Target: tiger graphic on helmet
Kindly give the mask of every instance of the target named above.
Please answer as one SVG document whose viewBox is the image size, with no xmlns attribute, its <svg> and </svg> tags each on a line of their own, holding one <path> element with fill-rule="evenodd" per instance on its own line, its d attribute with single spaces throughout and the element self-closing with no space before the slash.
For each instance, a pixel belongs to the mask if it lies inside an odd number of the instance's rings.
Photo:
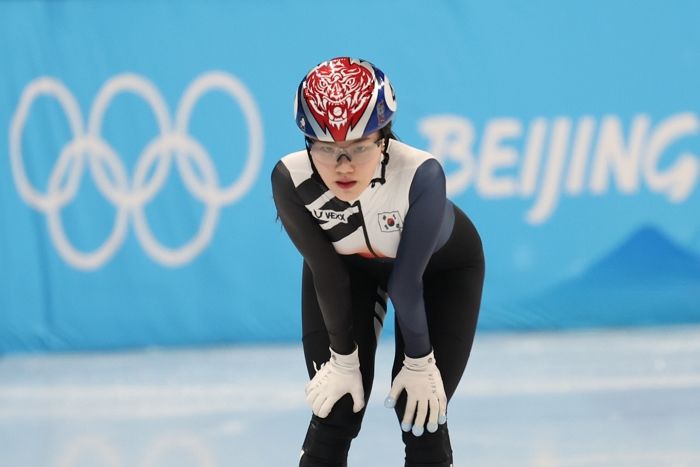
<svg viewBox="0 0 700 467">
<path fill-rule="evenodd" d="M 369 62 L 348 57 L 338 57 L 321 63 L 312 69 L 300 83 L 295 100 L 295 111 L 296 123 L 306 136 L 320 141 L 339 142 L 361 138 L 382 128 L 390 122 L 396 109 L 396 102 L 393 89 L 384 73 Z"/>
</svg>

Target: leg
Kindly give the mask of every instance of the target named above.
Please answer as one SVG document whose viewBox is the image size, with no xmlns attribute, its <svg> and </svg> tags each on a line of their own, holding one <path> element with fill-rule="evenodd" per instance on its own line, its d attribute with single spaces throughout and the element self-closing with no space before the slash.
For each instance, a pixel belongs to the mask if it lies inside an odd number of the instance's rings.
<svg viewBox="0 0 700 467">
<path fill-rule="evenodd" d="M 352 413 L 352 397 L 348 393 L 337 402 L 328 417 L 322 418 L 313 415 L 304 441 L 300 467 L 316 467 L 326 466 L 343 467 L 347 465 L 347 457 L 350 444 L 359 432 L 364 413 L 364 409 L 358 413 Z M 382 323 L 378 321 L 376 315 L 380 316 L 382 322 L 386 307 L 386 298 L 373 282 L 358 274 L 352 274 L 351 279 L 351 294 L 353 302 L 353 330 L 358 349 L 366 404 L 370 395 L 374 374 L 374 359 L 377 343 L 378 333 Z M 319 366 L 330 358 L 328 337 L 316 296 L 310 269 L 304 264 L 302 284 L 302 312 L 303 344 L 308 373 L 311 379 L 316 371 L 313 365 Z"/>
</svg>

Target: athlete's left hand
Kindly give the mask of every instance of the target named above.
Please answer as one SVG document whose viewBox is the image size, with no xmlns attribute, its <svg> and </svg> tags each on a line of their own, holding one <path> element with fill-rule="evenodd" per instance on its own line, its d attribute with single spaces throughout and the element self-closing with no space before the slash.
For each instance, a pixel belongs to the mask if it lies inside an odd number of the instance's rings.
<svg viewBox="0 0 700 467">
<path fill-rule="evenodd" d="M 437 431 L 438 425 L 446 422 L 447 399 L 440 371 L 436 365 L 432 350 L 427 356 L 419 358 L 412 358 L 405 356 L 403 367 L 397 375 L 393 382 L 390 393 L 384 403 L 387 408 L 395 407 L 397 399 L 404 389 L 407 393 L 407 403 L 401 426 L 402 430 L 407 433 L 410 429 L 415 436 L 421 436 L 424 431 L 424 426 L 429 409 L 429 417 L 426 427 L 429 432 L 433 433 Z"/>
</svg>

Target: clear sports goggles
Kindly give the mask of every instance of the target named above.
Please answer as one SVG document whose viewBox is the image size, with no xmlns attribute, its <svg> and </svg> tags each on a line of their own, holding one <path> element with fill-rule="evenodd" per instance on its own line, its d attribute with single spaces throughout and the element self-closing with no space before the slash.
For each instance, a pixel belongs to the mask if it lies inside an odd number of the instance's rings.
<svg viewBox="0 0 700 467">
<path fill-rule="evenodd" d="M 345 156 L 350 163 L 361 164 L 370 160 L 378 153 L 376 151 L 381 145 L 383 138 L 381 137 L 375 141 L 363 141 L 344 147 L 339 147 L 331 143 L 306 139 L 307 148 L 313 159 L 316 163 L 328 166 L 335 166 L 340 162 L 340 158 Z"/>
</svg>

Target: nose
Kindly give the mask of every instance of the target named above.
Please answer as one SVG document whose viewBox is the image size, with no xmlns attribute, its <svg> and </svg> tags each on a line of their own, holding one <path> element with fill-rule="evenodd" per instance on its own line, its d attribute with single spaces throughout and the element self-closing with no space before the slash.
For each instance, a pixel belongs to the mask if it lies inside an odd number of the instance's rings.
<svg viewBox="0 0 700 467">
<path fill-rule="evenodd" d="M 349 158 L 344 155 L 341 155 L 336 166 L 336 171 L 340 173 L 348 173 L 353 171 L 354 169 Z"/>
</svg>

